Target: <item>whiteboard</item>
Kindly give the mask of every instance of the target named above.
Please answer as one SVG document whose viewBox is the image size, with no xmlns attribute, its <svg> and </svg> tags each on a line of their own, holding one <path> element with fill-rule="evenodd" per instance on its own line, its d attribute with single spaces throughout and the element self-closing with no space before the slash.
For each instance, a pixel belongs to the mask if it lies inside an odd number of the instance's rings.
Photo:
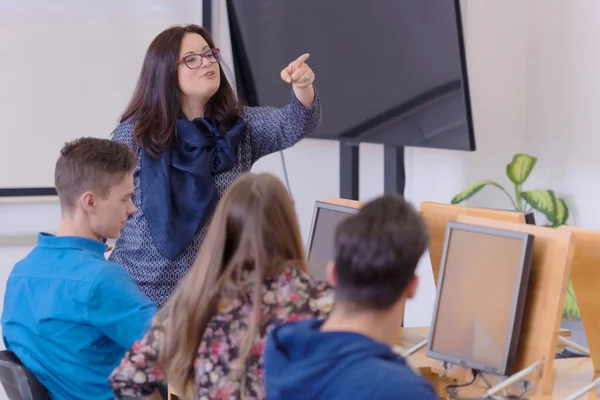
<svg viewBox="0 0 600 400">
<path fill-rule="evenodd" d="M 0 135 L 2 147 L 0 159 L 0 188 L 54 187 L 54 164 L 64 143 L 81 136 L 110 137 L 134 89 L 146 50 L 153 38 L 164 29 L 173 25 L 202 22 L 202 0 L 0 0 Z"/>
</svg>

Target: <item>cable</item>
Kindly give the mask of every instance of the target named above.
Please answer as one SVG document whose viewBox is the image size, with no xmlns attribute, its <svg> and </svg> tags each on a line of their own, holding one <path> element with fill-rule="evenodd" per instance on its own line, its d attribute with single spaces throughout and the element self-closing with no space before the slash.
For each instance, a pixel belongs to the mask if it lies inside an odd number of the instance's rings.
<svg viewBox="0 0 600 400">
<path fill-rule="evenodd" d="M 471 368 L 472 376 L 473 374 L 473 378 L 469 383 L 450 385 L 446 385 L 446 393 L 447 397 L 455 399 L 458 399 L 458 393 L 456 389 L 461 388 L 463 388 L 474 384 L 477 379 L 479 375 L 479 371 Z"/>
<path fill-rule="evenodd" d="M 528 388 L 527 388 L 516 398 L 519 399 L 525 399 L 524 395 L 525 396 L 528 393 L 530 389 Z"/>
<path fill-rule="evenodd" d="M 280 150 L 280 153 L 283 170 L 285 183 L 286 183 L 286 186 L 289 192 L 291 197 L 293 198 L 293 194 L 291 190 L 291 186 L 290 185 L 288 176 L 286 163 L 284 155 L 283 150 Z"/>
<path fill-rule="evenodd" d="M 489 383 L 485 377 L 484 373 L 480 372 L 480 377 L 481 377 L 488 387 L 488 389 L 491 389 L 492 387 L 490 383 Z"/>
<path fill-rule="evenodd" d="M 478 378 L 481 378 L 490 389 L 492 386 L 486 378 L 483 372 L 479 371 L 480 370 L 471 369 L 472 374 L 473 378 L 470 382 L 462 384 L 454 385 L 446 385 L 446 392 L 447 398 L 450 398 L 454 400 L 461 400 L 456 389 L 466 387 L 472 385 L 476 382 Z M 526 394 L 531 390 L 532 386 L 526 382 L 522 393 L 517 396 L 513 396 L 505 397 L 508 399 L 524 399 Z M 485 399 L 493 399 L 496 397 L 485 397 Z"/>
</svg>

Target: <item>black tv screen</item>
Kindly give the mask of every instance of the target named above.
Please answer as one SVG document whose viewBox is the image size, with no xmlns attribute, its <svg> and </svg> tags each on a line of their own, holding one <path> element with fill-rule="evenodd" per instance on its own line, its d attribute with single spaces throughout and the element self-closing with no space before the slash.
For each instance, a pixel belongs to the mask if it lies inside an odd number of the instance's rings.
<svg viewBox="0 0 600 400">
<path fill-rule="evenodd" d="M 459 1 L 444 0 L 282 0 L 227 0 L 238 93 L 249 106 L 284 106 L 289 100 L 291 87 L 280 79 L 280 70 L 303 53 L 310 52 L 309 64 L 316 74 L 315 84 L 323 104 L 323 123 L 311 137 L 356 142 L 367 142 L 401 146 L 413 146 L 475 151 Z"/>
</svg>

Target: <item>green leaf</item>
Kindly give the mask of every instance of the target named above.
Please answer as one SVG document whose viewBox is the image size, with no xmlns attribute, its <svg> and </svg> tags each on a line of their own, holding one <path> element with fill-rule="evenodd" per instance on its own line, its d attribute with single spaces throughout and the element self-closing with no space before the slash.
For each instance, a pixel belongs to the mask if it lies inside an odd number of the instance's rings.
<svg viewBox="0 0 600 400">
<path fill-rule="evenodd" d="M 557 209 L 557 203 L 556 198 L 554 192 L 550 190 L 541 189 L 537 190 L 526 191 L 521 193 L 522 198 L 535 209 L 542 213 L 554 224 L 556 223 Z"/>
<path fill-rule="evenodd" d="M 537 158 L 524 154 L 516 154 L 513 158 L 512 162 L 507 165 L 506 170 L 507 175 L 512 182 L 516 185 L 522 185 L 529 176 L 535 165 L 537 161 Z"/>
<path fill-rule="evenodd" d="M 572 283 L 572 281 L 569 281 L 567 292 L 565 299 L 565 304 L 563 312 L 563 319 L 570 320 L 580 320 L 581 318 L 580 312 L 578 304 Z"/>
<path fill-rule="evenodd" d="M 556 200 L 557 209 L 554 224 L 556 226 L 564 225 L 567 221 L 569 217 L 569 209 L 564 199 L 560 198 Z"/>
<path fill-rule="evenodd" d="M 470 186 L 458 194 L 451 200 L 451 204 L 459 204 L 473 196 L 486 186 L 490 185 L 498 187 L 504 190 L 499 184 L 490 180 L 482 180 Z"/>
</svg>

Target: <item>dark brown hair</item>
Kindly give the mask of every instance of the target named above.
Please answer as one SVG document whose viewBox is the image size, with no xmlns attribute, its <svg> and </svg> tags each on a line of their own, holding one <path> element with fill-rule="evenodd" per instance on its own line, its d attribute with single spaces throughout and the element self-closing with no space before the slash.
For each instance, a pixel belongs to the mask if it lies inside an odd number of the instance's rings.
<svg viewBox="0 0 600 400">
<path fill-rule="evenodd" d="M 177 289 L 159 315 L 160 324 L 164 334 L 160 351 L 160 363 L 171 385 L 177 393 L 185 393 L 187 398 L 194 398 L 197 391 L 194 371 L 194 361 L 208 322 L 214 314 L 219 300 L 234 298 L 246 293 L 252 293 L 253 312 L 251 320 L 247 321 L 248 329 L 238 353 L 238 360 L 233 363 L 239 367 L 231 378 L 241 380 L 241 398 L 244 397 L 246 363 L 260 326 L 260 309 L 262 302 L 262 289 L 265 277 L 275 275 L 290 267 L 308 271 L 299 226 L 291 197 L 282 182 L 273 175 L 248 173 L 237 179 L 220 200 L 197 259 Z"/>
<path fill-rule="evenodd" d="M 198 25 L 187 25 L 185 26 L 174 26 L 163 31 L 152 41 L 146 53 L 137 85 L 130 101 L 122 115 L 120 121 L 132 120 L 137 122 L 134 132 L 137 142 L 152 155 L 158 155 L 168 147 L 173 139 L 176 121 L 181 110 L 180 93 L 177 70 L 177 66 L 182 39 L 186 33 L 194 33 L 203 36 L 210 48 L 215 48 L 214 43 L 208 31 Z M 216 122 L 223 127 L 229 127 L 233 125 L 239 116 L 240 105 L 220 63 L 220 86 L 215 94 L 206 105 L 205 116 L 212 124 Z"/>
<path fill-rule="evenodd" d="M 111 186 L 122 179 L 124 175 L 133 171 L 137 162 L 136 156 L 127 144 L 104 139 L 86 137 L 77 139 L 65 144 L 55 165 L 55 187 L 58 194 L 63 211 L 68 211 L 74 208 L 79 196 L 88 191 L 92 191 L 101 196 L 105 196 L 109 194 Z"/>
<path fill-rule="evenodd" d="M 428 244 L 428 234 L 425 222 L 412 205 L 401 196 L 396 194 L 387 194 L 366 204 L 358 213 L 343 220 L 337 227 L 334 240 L 336 281 L 335 295 L 336 301 L 347 303 L 360 309 L 375 310 L 389 309 L 400 299 L 414 274 L 419 260 L 425 251 Z"/>
</svg>

